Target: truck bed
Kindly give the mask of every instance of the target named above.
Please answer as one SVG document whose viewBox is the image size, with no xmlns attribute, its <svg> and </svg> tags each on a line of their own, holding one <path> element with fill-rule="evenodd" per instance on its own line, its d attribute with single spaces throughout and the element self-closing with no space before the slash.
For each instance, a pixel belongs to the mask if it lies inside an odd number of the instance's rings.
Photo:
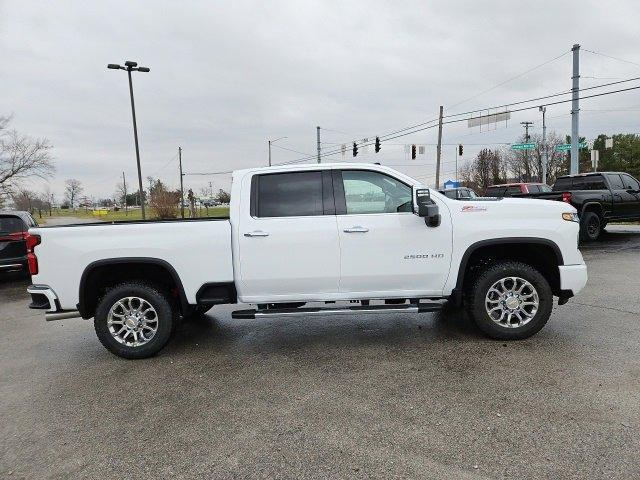
<svg viewBox="0 0 640 480">
<path fill-rule="evenodd" d="M 41 242 L 35 249 L 39 264 L 39 274 L 32 277 L 33 284 L 55 285 L 62 309 L 75 309 L 79 299 L 78 282 L 87 268 L 96 262 L 103 262 L 131 258 L 147 261 L 157 260 L 171 266 L 181 279 L 188 303 L 196 303 L 196 292 L 204 283 L 217 282 L 233 282 L 231 239 L 231 225 L 228 219 L 222 218 L 201 219 L 146 221 L 98 223 L 31 228 L 30 233 L 41 236 Z"/>
</svg>

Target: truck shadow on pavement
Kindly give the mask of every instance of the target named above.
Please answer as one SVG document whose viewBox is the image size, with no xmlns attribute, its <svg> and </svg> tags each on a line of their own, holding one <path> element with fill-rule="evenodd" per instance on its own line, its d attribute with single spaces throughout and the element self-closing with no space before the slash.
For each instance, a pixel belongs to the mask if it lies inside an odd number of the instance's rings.
<svg viewBox="0 0 640 480">
<path fill-rule="evenodd" d="M 306 349 L 321 345 L 342 346 L 395 345 L 412 343 L 439 342 L 443 340 L 462 340 L 470 338 L 487 340 L 475 325 L 462 310 L 447 305 L 442 311 L 431 314 L 350 315 L 326 317 L 306 317 L 259 320 L 245 320 L 231 319 L 228 314 L 214 311 L 179 325 L 170 343 L 160 355 L 167 354 L 172 355 L 197 349 L 212 351 L 223 349 L 240 350 L 265 353 L 280 351 Z"/>
</svg>

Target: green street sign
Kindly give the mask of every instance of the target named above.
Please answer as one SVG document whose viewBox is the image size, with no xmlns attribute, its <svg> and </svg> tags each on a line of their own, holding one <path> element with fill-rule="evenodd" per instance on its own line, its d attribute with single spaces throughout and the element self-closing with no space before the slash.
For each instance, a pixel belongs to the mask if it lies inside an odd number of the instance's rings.
<svg viewBox="0 0 640 480">
<path fill-rule="evenodd" d="M 511 145 L 511 149 L 516 150 L 524 150 L 533 149 L 537 146 L 536 145 L 535 143 L 523 143 L 519 144 L 513 144 Z"/>
<path fill-rule="evenodd" d="M 560 144 L 556 146 L 555 150 L 559 152 L 563 151 L 567 151 L 571 150 L 571 144 Z M 587 142 L 583 142 L 579 144 L 579 148 L 587 148 Z"/>
</svg>

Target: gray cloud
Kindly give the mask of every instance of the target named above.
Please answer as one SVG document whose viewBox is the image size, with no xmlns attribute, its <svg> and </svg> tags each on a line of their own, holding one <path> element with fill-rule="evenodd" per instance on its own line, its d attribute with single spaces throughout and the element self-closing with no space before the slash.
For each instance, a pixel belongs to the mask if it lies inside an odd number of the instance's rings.
<svg viewBox="0 0 640 480">
<path fill-rule="evenodd" d="M 240 2 L 6 2 L 0 3 L 0 40 L 2 113 L 15 112 L 14 127 L 33 136 L 46 136 L 54 143 L 58 172 L 51 185 L 60 195 L 65 178 L 78 177 L 95 197 L 110 196 L 124 169 L 133 184 L 135 165 L 126 73 L 106 70 L 106 64 L 131 59 L 152 68 L 150 73 L 134 76 L 144 175 L 153 174 L 177 186 L 177 162 L 171 160 L 182 145 L 186 172 L 224 171 L 267 163 L 266 138 L 288 135 L 279 145 L 311 154 L 315 151 L 315 126 L 321 124 L 326 148 L 366 136 L 370 137 L 433 118 L 442 103 L 446 114 L 570 89 L 571 61 L 569 54 L 514 81 L 447 111 L 447 107 L 569 50 L 576 41 L 589 49 L 640 63 L 637 2 L 469 2 Z M 634 92 L 582 103 L 581 133 L 589 137 L 601 132 L 638 131 L 637 112 L 601 112 L 587 110 L 640 107 L 640 94 Z M 533 111 L 515 115 L 508 127 L 481 133 L 462 124 L 448 125 L 443 132 L 445 143 L 466 143 L 465 156 L 470 157 L 484 145 L 512 141 L 520 132 L 520 120 L 533 120 L 539 129 L 540 115 Z M 582 56 L 582 76 L 584 87 L 640 74 L 640 67 L 584 52 Z M 435 129 L 384 144 L 382 153 L 358 156 L 361 160 L 406 164 L 403 143 L 435 143 Z M 569 104 L 548 108 L 549 126 L 564 135 L 570 130 Z M 421 165 L 398 169 L 431 179 L 436 147 L 429 146 Z M 229 175 L 210 177 L 187 177 L 187 184 L 197 190 L 211 180 L 217 186 L 228 187 Z M 274 162 L 290 161 L 301 155 L 274 147 Z M 444 146 L 445 161 L 453 160 L 453 146 Z"/>
</svg>

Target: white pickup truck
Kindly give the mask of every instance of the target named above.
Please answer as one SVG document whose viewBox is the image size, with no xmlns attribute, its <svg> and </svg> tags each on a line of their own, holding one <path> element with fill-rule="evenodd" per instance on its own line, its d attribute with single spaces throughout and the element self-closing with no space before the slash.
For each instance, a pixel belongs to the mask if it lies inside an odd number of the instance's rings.
<svg viewBox="0 0 640 480">
<path fill-rule="evenodd" d="M 343 163 L 249 169 L 233 172 L 230 218 L 85 224 L 72 226 L 31 228 L 28 233 L 34 237 L 29 252 L 33 285 L 27 288 L 32 297 L 31 308 L 47 309 L 46 320 L 78 317 L 93 319 L 99 341 L 114 354 L 127 358 L 144 358 L 159 352 L 169 340 L 174 324 L 182 317 L 205 311 L 217 304 L 249 304 L 232 313 L 232 318 L 257 318 L 265 316 L 350 314 L 435 311 L 447 300 L 465 307 L 484 334 L 500 339 L 525 339 L 540 330 L 549 319 L 555 295 L 561 305 L 583 288 L 587 280 L 586 267 L 577 246 L 579 226 L 575 208 L 562 202 L 520 199 L 476 199 L 464 201 L 450 199 L 395 170 L 380 165 Z"/>
</svg>

